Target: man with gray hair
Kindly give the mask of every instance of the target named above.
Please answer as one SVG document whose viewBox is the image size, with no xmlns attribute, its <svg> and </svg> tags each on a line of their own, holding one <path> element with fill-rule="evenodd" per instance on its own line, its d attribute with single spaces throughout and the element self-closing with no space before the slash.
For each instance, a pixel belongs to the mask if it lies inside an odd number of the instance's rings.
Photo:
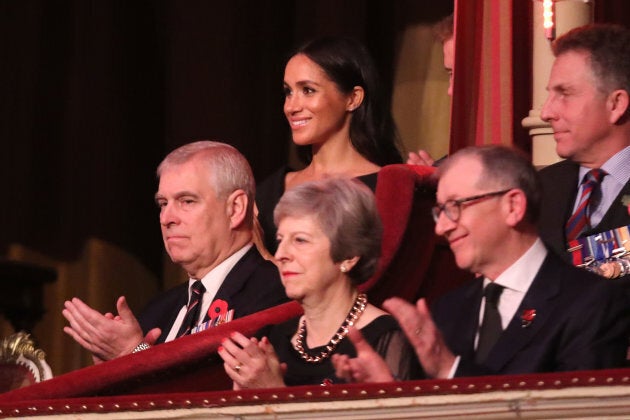
<svg viewBox="0 0 630 420">
<path fill-rule="evenodd" d="M 172 261 L 182 266 L 188 274 L 189 281 L 173 288 L 156 297 L 136 319 L 122 296 L 117 301 L 118 316 L 99 313 L 77 298 L 65 302 L 63 313 L 70 325 L 63 330 L 93 354 L 95 363 L 146 349 L 154 344 L 172 340 L 205 327 L 247 315 L 287 301 L 275 264 L 263 259 L 252 242 L 255 184 L 249 164 L 235 148 L 224 143 L 209 141 L 199 141 L 182 146 L 170 153 L 158 167 L 159 186 L 155 198 L 160 211 L 160 223 L 165 247 Z"/>
</svg>

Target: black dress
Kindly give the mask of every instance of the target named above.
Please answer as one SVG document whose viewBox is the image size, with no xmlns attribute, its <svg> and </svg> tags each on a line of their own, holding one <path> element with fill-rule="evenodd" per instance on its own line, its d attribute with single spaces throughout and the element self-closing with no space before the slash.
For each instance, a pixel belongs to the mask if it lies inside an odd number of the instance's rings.
<svg viewBox="0 0 630 420">
<path fill-rule="evenodd" d="M 258 218 L 261 226 L 264 232 L 264 244 L 272 255 L 277 250 L 276 233 L 277 230 L 273 220 L 273 212 L 276 205 L 285 191 L 285 180 L 287 173 L 294 171 L 286 165 L 275 172 L 258 185 L 256 191 L 256 203 L 259 211 Z M 373 191 L 376 189 L 377 178 L 378 172 L 373 173 L 357 177 L 357 179 L 361 181 Z"/>
<path fill-rule="evenodd" d="M 291 339 L 297 330 L 300 316 L 280 324 L 266 327 L 257 334 L 260 338 L 266 335 L 273 346 L 280 361 L 287 364 L 287 370 L 283 380 L 287 386 L 340 383 L 344 381 L 334 376 L 334 368 L 331 362 L 330 357 L 319 363 L 309 363 L 303 360 L 297 351 L 292 347 Z M 417 368 L 413 361 L 416 359 L 412 349 L 394 318 L 389 315 L 383 315 L 377 318 L 360 330 L 366 340 L 386 361 L 395 377 L 401 380 L 409 379 L 414 374 L 410 371 Z M 345 354 L 351 357 L 356 357 L 356 350 L 348 338 L 344 338 L 338 345 L 333 354 Z M 312 356 L 318 355 L 325 350 L 325 346 L 309 349 L 304 342 L 307 353 Z M 306 343 L 306 333 L 304 339 Z"/>
</svg>

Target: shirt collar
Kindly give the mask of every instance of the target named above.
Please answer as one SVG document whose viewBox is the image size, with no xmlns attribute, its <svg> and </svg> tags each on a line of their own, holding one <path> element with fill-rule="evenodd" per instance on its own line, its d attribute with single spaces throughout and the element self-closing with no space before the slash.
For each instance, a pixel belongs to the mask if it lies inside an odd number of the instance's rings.
<svg viewBox="0 0 630 420">
<path fill-rule="evenodd" d="M 506 288 L 518 291 L 524 293 L 528 290 L 534 278 L 538 272 L 548 252 L 539 237 L 528 250 L 514 263 L 496 278 L 494 282 Z M 484 286 L 491 281 L 486 278 L 484 281 Z"/>
<path fill-rule="evenodd" d="M 234 267 L 239 260 L 246 254 L 253 245 L 251 242 L 227 258 L 205 275 L 201 280 L 207 291 L 218 289 L 217 284 L 220 285 L 228 274 Z M 191 278 L 189 281 L 189 288 L 196 280 Z"/>
<path fill-rule="evenodd" d="M 627 164 L 630 160 L 630 146 L 627 146 L 607 160 L 601 167 L 610 177 L 614 178 L 617 183 L 624 185 L 630 180 L 630 165 Z M 580 165 L 579 172 L 579 178 L 578 182 L 580 184 L 585 174 L 592 169 Z"/>
</svg>

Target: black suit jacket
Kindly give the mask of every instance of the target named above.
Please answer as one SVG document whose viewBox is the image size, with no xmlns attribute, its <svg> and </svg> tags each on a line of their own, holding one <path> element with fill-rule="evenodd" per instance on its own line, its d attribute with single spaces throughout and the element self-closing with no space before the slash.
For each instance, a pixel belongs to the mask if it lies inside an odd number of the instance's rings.
<svg viewBox="0 0 630 420">
<path fill-rule="evenodd" d="M 572 214 L 574 204 L 578 189 L 579 164 L 566 160 L 543 168 L 540 172 L 542 184 L 542 203 L 539 226 L 540 235 L 547 246 L 566 261 L 571 262 L 570 254 L 566 250 L 565 224 Z M 628 182 L 615 199 L 600 223 L 589 232 L 585 232 L 585 236 L 605 231 L 630 224 L 630 217 L 627 207 L 622 204 L 621 199 L 623 195 L 630 195 L 630 182 Z"/>
<path fill-rule="evenodd" d="M 480 365 L 474 363 L 474 341 L 478 326 L 483 282 L 481 278 L 468 283 L 437 301 L 432 310 L 432 315 L 450 349 L 461 357 L 456 376 L 469 376 L 493 374 L 514 374 L 610 368 L 624 366 L 630 333 L 630 303 L 617 282 L 610 282 L 584 270 L 566 264 L 550 252 L 532 283 L 515 315 L 489 354 L 487 361 Z M 529 326 L 523 328 L 521 315 L 525 309 L 534 309 L 537 314 Z"/>
<path fill-rule="evenodd" d="M 217 292 L 215 299 L 222 299 L 226 301 L 230 309 L 234 309 L 234 318 L 242 317 L 288 301 L 280 280 L 277 268 L 274 264 L 266 260 L 260 255 L 254 245 L 250 250 L 240 259 L 228 274 Z M 181 308 L 187 304 L 188 296 L 188 281 L 168 290 L 154 298 L 143 311 L 138 318 L 144 334 L 156 327 L 161 329 L 162 333 L 156 343 L 164 342 Z M 205 321 L 209 319 L 206 313 Z"/>
</svg>

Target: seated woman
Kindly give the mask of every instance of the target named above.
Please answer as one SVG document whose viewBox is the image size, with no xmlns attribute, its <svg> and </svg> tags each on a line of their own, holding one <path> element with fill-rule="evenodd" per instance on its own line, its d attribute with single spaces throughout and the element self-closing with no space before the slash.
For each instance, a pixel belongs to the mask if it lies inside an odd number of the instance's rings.
<svg viewBox="0 0 630 420">
<path fill-rule="evenodd" d="M 406 379 L 409 375 L 409 362 L 414 359 L 413 352 L 395 320 L 388 314 L 367 302 L 366 295 L 359 293 L 357 286 L 368 279 L 375 271 L 379 256 L 382 230 L 373 194 L 364 184 L 357 180 L 346 178 L 332 178 L 300 184 L 283 195 L 274 212 L 274 219 L 278 227 L 278 249 L 275 255 L 287 296 L 300 303 L 305 314 L 281 324 L 267 327 L 257 335 L 262 339 L 248 338 L 237 332 L 225 339 L 218 353 L 223 358 L 225 371 L 234 382 L 235 389 L 248 388 L 277 387 L 288 385 L 325 384 L 339 382 L 330 359 L 333 354 L 357 355 L 354 346 L 346 337 L 349 327 L 354 326 L 387 362 L 390 369 L 399 379 Z"/>
<path fill-rule="evenodd" d="M 307 43 L 296 50 L 286 64 L 284 75 L 284 113 L 291 129 L 292 139 L 307 166 L 300 170 L 283 167 L 260 184 L 257 188 L 256 202 L 266 247 L 274 254 L 276 247 L 273 211 L 283 192 L 300 184 L 332 176 L 357 177 L 374 191 L 378 172 L 382 166 L 402 162 L 396 129 L 387 98 L 375 64 L 365 46 L 354 39 L 339 37 L 324 37 Z"/>
</svg>

